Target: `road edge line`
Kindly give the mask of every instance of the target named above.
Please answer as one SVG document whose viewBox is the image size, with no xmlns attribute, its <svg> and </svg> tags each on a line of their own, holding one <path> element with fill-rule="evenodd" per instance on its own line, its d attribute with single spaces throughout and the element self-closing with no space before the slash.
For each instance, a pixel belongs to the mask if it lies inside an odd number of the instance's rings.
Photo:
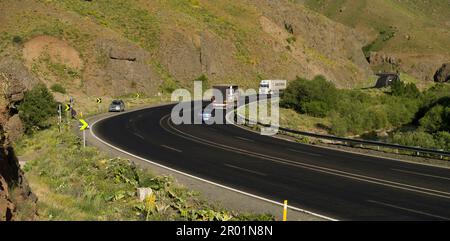
<svg viewBox="0 0 450 241">
<path fill-rule="evenodd" d="M 126 154 L 140 160 L 165 169 L 197 180 L 219 187 L 235 192 L 260 200 L 283 207 L 285 203 L 280 203 L 276 201 L 272 200 L 253 194 L 249 193 L 230 187 L 192 175 L 169 167 L 163 165 L 155 162 L 136 155 L 128 152 L 109 143 L 103 140 L 96 135 L 93 130 L 97 123 L 113 116 L 107 116 L 97 120 L 93 122 L 89 131 L 90 135 L 102 143 L 116 150 Z M 336 219 L 332 218 L 303 209 L 288 205 L 289 209 L 301 212 L 308 214 L 330 221 L 339 221 Z M 141 109 L 140 110 L 152 108 L 154 107 L 149 107 Z M 135 111 L 125 112 L 128 113 L 133 112 L 139 110 L 133 110 Z M 122 113 L 118 115 L 126 114 Z"/>
</svg>

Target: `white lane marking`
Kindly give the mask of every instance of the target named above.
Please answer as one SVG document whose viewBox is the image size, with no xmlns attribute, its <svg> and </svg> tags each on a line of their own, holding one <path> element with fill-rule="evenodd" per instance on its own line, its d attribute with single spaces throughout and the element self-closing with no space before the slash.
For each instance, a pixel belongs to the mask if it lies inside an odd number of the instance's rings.
<svg viewBox="0 0 450 241">
<path fill-rule="evenodd" d="M 402 210 L 407 211 L 414 213 L 423 215 L 440 219 L 446 220 L 450 220 L 450 218 L 445 217 L 436 215 L 421 211 L 412 209 L 399 206 L 382 202 L 371 200 L 367 200 L 367 202 L 378 204 L 384 206 L 385 206 Z"/>
<path fill-rule="evenodd" d="M 182 151 L 178 149 L 165 145 L 161 145 L 161 147 L 163 147 L 177 152 L 181 153 Z"/>
<path fill-rule="evenodd" d="M 108 118 L 108 115 L 94 122 L 88 132 L 96 139 L 105 145 L 111 148 L 126 154 L 137 159 L 165 169 L 188 177 L 210 184 L 221 188 L 248 196 L 259 200 L 274 204 L 278 206 L 283 207 L 284 203 L 279 202 L 250 193 L 233 188 L 211 181 L 177 170 L 158 163 L 133 154 L 115 146 L 97 137 L 93 131 L 94 127 L 98 122 Z M 295 211 L 302 212 L 308 214 L 330 221 L 338 221 L 337 219 L 316 213 L 303 209 L 289 205 L 288 204 L 288 208 Z"/>
<path fill-rule="evenodd" d="M 138 137 L 143 140 L 145 140 L 145 138 L 141 135 L 139 133 L 133 132 L 133 136 L 134 135 Z"/>
<path fill-rule="evenodd" d="M 235 136 L 235 138 L 240 139 L 245 141 L 254 142 L 253 140 L 246 138 L 238 136 Z"/>
<path fill-rule="evenodd" d="M 293 166 L 329 174 L 333 175 L 366 182 L 395 188 L 419 193 L 450 199 L 450 192 L 441 191 L 412 185 L 390 181 L 381 179 L 358 174 L 351 173 L 335 169 L 327 168 L 315 165 L 292 161 L 287 159 L 266 155 L 245 150 L 217 143 L 212 142 L 205 139 L 199 138 L 184 132 L 172 126 L 168 117 L 170 115 L 167 115 L 161 119 L 160 124 L 164 118 L 167 120 L 167 124 L 174 130 L 182 134 L 175 133 L 162 126 L 165 130 L 173 134 L 192 141 L 200 143 L 217 148 L 242 154 L 256 157 L 274 162 Z"/>
<path fill-rule="evenodd" d="M 313 156 L 323 156 L 320 154 L 312 153 L 310 152 L 302 151 L 290 148 L 287 148 L 287 150 L 294 152 L 300 153 Z"/>
<path fill-rule="evenodd" d="M 449 180 L 450 180 L 450 178 L 446 177 L 439 176 L 435 175 L 427 174 L 418 172 L 410 171 L 399 169 L 391 169 L 391 170 L 399 172 L 407 173 L 417 175 L 431 177 L 440 179 Z"/>
<path fill-rule="evenodd" d="M 236 166 L 228 164 L 224 164 L 225 166 L 235 169 L 251 173 L 263 176 L 267 176 L 267 174 L 251 170 L 244 168 L 243 168 Z"/>
</svg>

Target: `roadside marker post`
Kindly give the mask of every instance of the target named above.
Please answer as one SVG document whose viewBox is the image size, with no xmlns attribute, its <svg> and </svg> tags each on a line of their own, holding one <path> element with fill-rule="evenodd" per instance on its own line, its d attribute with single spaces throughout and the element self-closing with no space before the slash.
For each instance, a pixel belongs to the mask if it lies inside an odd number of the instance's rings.
<svg viewBox="0 0 450 241">
<path fill-rule="evenodd" d="M 62 105 L 60 104 L 58 104 L 58 122 L 59 132 L 61 132 L 62 116 Z"/>
<path fill-rule="evenodd" d="M 81 122 L 80 131 L 82 131 L 83 135 L 83 148 L 87 147 L 86 146 L 86 129 L 90 128 L 89 127 L 88 123 L 83 119 L 79 119 L 80 124 Z"/>
<path fill-rule="evenodd" d="M 284 200 L 283 213 L 283 221 L 287 221 L 287 213 L 288 201 L 286 200 Z"/>
<path fill-rule="evenodd" d="M 65 105 L 64 103 L 65 118 L 65 120 L 69 123 L 70 121 L 71 109 L 70 105 L 66 103 Z"/>
<path fill-rule="evenodd" d="M 101 107 L 102 99 L 103 98 L 99 97 L 95 99 L 97 100 L 96 101 L 98 105 L 98 112 L 101 113 L 102 111 L 102 107 L 101 109 L 102 105 Z"/>
</svg>

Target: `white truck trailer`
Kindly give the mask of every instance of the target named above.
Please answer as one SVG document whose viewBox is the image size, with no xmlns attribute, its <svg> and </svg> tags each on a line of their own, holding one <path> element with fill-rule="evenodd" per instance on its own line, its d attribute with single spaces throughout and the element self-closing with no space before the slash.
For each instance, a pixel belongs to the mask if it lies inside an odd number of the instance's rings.
<svg viewBox="0 0 450 241">
<path fill-rule="evenodd" d="M 281 92 L 287 88 L 287 81 L 285 80 L 261 80 L 259 90 L 259 94 L 265 94 L 270 95 L 274 93 L 274 91 L 278 91 Z"/>
</svg>

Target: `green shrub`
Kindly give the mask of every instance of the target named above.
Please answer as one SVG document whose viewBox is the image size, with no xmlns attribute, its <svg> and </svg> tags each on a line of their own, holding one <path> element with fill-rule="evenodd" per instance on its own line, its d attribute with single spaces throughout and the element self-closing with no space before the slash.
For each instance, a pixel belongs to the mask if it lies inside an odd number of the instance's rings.
<svg viewBox="0 0 450 241">
<path fill-rule="evenodd" d="M 331 115 L 331 131 L 330 129 L 331 134 L 338 136 L 345 136 L 349 131 L 349 126 L 347 120 L 343 117 L 340 116 L 337 112 L 333 112 Z"/>
<path fill-rule="evenodd" d="M 50 122 L 49 120 L 51 117 L 56 115 L 56 103 L 52 94 L 48 90 L 45 85 L 40 84 L 36 86 L 31 90 L 25 93 L 24 99 L 20 104 L 18 108 L 20 117 L 25 125 L 26 132 L 29 133 L 35 129 L 44 129 L 50 127 Z"/>
<path fill-rule="evenodd" d="M 436 133 L 435 138 L 435 142 L 437 147 L 444 150 L 449 151 L 450 151 L 450 133 L 448 132 L 442 132 L 444 131 Z"/>
<path fill-rule="evenodd" d="M 420 96 L 420 92 L 419 90 L 414 83 L 410 83 L 406 84 L 400 80 L 396 79 L 391 85 L 391 91 L 392 95 L 397 96 L 401 96 L 411 98 L 417 98 Z"/>
<path fill-rule="evenodd" d="M 20 36 L 14 36 L 12 40 L 14 42 L 12 43 L 18 44 L 22 44 L 23 42 L 23 38 Z"/>
<path fill-rule="evenodd" d="M 338 96 L 338 92 L 335 86 L 332 82 L 328 82 L 323 76 L 316 76 L 313 80 L 309 80 L 298 78 L 290 83 L 283 96 L 281 103 L 282 107 L 293 109 L 300 113 L 304 113 L 316 117 L 325 117 L 336 105 Z"/>
<path fill-rule="evenodd" d="M 296 37 L 294 36 L 290 36 L 292 37 L 289 37 L 285 40 L 290 44 L 292 44 L 296 42 Z"/>
<path fill-rule="evenodd" d="M 416 114 L 419 109 L 420 101 L 419 99 L 414 99 L 402 97 L 390 96 L 386 96 L 383 101 L 383 104 L 388 117 L 389 122 L 392 126 L 397 127 L 410 123 L 414 120 Z"/>
<path fill-rule="evenodd" d="M 441 105 L 437 105 L 427 112 L 423 118 L 421 118 L 419 122 L 421 127 L 425 129 L 427 131 L 431 133 L 441 130 L 441 129 L 443 125 L 443 120 L 445 108 Z"/>
<path fill-rule="evenodd" d="M 202 82 L 202 86 L 203 92 L 204 92 L 211 87 L 210 86 L 210 85 L 208 77 L 204 74 L 202 74 L 202 75 L 195 79 L 195 81 L 200 81 Z"/>
<path fill-rule="evenodd" d="M 393 135 L 391 139 L 392 142 L 398 144 L 408 146 L 414 146 L 426 148 L 434 148 L 436 147 L 436 143 L 434 139 L 433 135 L 430 134 L 422 131 L 413 131 L 409 132 L 405 132 L 405 133 L 398 132 Z"/>
<path fill-rule="evenodd" d="M 54 92 L 57 92 L 62 94 L 66 94 L 66 90 L 65 89 L 61 84 L 56 83 L 54 84 L 49 88 Z"/>
<path fill-rule="evenodd" d="M 400 129 L 389 140 L 405 146 L 419 146 L 428 148 L 449 150 L 450 141 L 450 85 L 439 84 L 421 93 L 414 84 L 407 84 L 398 80 L 391 85 L 391 94 L 381 93 L 375 94 L 359 90 L 338 90 L 329 82 L 322 77 L 317 77 L 313 80 L 298 79 L 290 83 L 281 101 L 282 107 L 293 109 L 298 112 L 318 117 L 327 117 L 330 121 L 329 130 L 331 134 L 339 136 L 360 135 L 368 136 L 369 131 L 375 134 L 377 130 L 387 130 L 394 128 Z M 404 126 L 415 127 L 415 131 L 402 132 Z"/>
</svg>

